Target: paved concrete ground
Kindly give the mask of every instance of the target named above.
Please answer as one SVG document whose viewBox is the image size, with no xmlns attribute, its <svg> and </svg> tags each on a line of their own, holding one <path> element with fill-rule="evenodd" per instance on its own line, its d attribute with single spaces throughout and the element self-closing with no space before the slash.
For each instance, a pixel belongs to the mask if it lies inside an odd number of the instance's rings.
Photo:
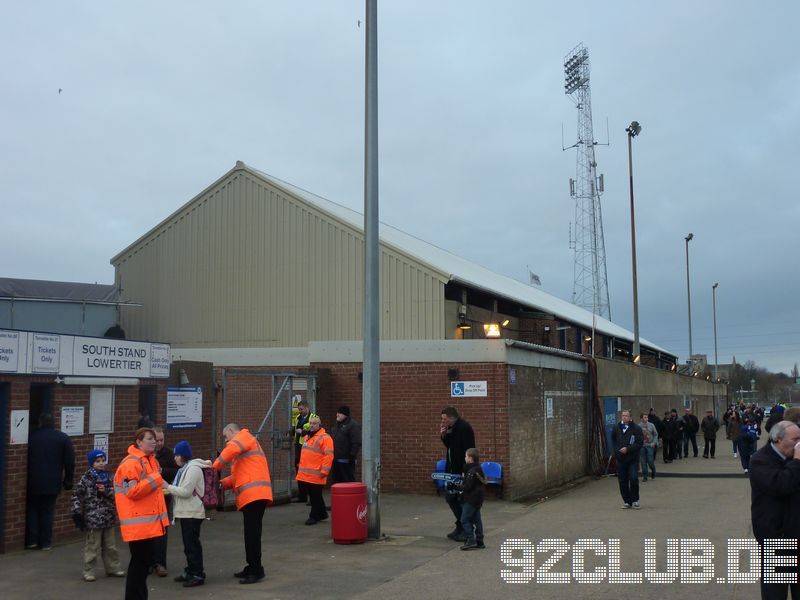
<svg viewBox="0 0 800 600">
<path fill-rule="evenodd" d="M 238 513 L 212 513 L 202 530 L 207 578 L 206 586 L 188 590 L 171 581 L 184 563 L 178 530 L 169 536 L 169 578 L 149 577 L 150 598 L 295 598 L 498 598 L 681 598 L 702 593 L 704 600 L 759 597 L 758 584 L 582 584 L 574 581 L 568 584 L 506 583 L 501 576 L 501 544 L 511 538 L 528 539 L 534 545 L 546 538 L 562 538 L 570 545 L 583 538 L 621 539 L 621 571 L 644 572 L 643 547 L 645 537 L 657 539 L 659 570 L 663 570 L 666 538 L 707 538 L 717 550 L 715 577 L 726 576 L 725 551 L 728 538 L 752 538 L 749 520 L 749 486 L 738 461 L 733 459 L 727 442 L 721 439 L 717 460 L 690 459 L 656 467 L 664 476 L 641 484 L 642 510 L 622 510 L 616 478 L 591 479 L 557 496 L 528 505 L 490 499 L 483 509 L 487 550 L 464 552 L 444 537 L 453 523 L 444 499 L 433 496 L 384 495 L 382 502 L 382 527 L 387 540 L 350 546 L 332 544 L 328 525 L 304 526 L 308 508 L 296 504 L 271 507 L 266 513 L 263 544 L 267 578 L 258 584 L 242 587 L 231 575 L 244 565 L 241 517 Z M 51 552 L 23 551 L 0 555 L 0 599 L 123 598 L 123 580 L 99 577 L 94 584 L 81 581 L 82 542 L 56 546 Z M 587 569 L 608 564 L 608 558 L 588 554 Z M 571 551 L 551 571 L 571 572 Z M 534 563 L 538 569 L 549 555 L 537 552 Z M 127 548 L 119 543 L 124 565 L 128 561 Z"/>
</svg>

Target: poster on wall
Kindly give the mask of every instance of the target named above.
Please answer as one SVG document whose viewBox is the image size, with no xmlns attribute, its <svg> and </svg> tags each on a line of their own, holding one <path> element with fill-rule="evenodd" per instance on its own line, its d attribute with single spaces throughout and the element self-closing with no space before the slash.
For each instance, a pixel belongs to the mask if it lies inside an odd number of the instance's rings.
<svg viewBox="0 0 800 600">
<path fill-rule="evenodd" d="M 109 433 L 113 432 L 114 422 L 114 387 L 106 387 L 92 386 L 90 389 L 90 404 L 89 427 L 89 433 Z"/>
<path fill-rule="evenodd" d="M 0 372 L 17 372 L 19 360 L 19 332 L 0 331 Z"/>
<path fill-rule="evenodd" d="M 486 397 L 488 393 L 487 381 L 455 381 L 451 383 L 451 397 Z"/>
<path fill-rule="evenodd" d="M 93 448 L 101 450 L 105 453 L 108 461 L 110 462 L 109 451 L 109 434 L 96 434 L 94 437 Z"/>
<path fill-rule="evenodd" d="M 75 407 L 62 407 L 61 412 L 61 431 L 69 436 L 80 436 L 84 434 L 84 407 L 80 406 Z"/>
<path fill-rule="evenodd" d="M 10 423 L 10 444 L 14 445 L 27 444 L 28 440 L 29 422 L 29 410 L 12 410 L 10 413 L 11 422 Z"/>
<path fill-rule="evenodd" d="M 202 424 L 202 386 L 168 386 L 167 397 L 166 424 L 168 429 L 179 429 L 200 428 Z"/>
</svg>

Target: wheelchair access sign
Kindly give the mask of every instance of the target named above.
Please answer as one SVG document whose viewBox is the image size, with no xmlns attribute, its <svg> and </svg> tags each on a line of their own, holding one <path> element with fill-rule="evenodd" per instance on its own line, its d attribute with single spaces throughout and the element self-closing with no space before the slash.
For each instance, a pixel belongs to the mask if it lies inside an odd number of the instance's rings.
<svg viewBox="0 0 800 600">
<path fill-rule="evenodd" d="M 455 381 L 451 383 L 451 397 L 485 397 L 488 395 L 487 386 L 487 381 Z"/>
</svg>

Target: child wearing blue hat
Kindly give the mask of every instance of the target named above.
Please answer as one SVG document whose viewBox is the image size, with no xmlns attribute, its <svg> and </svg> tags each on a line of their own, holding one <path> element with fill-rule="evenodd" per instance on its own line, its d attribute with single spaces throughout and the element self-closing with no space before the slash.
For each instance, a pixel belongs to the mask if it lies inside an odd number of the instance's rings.
<svg viewBox="0 0 800 600">
<path fill-rule="evenodd" d="M 116 523 L 116 514 L 113 484 L 108 473 L 105 469 L 107 462 L 106 454 L 102 450 L 94 449 L 87 454 L 89 468 L 74 489 L 71 500 L 71 507 L 73 519 L 77 527 L 86 533 L 84 557 L 83 579 L 88 582 L 95 582 L 94 568 L 98 554 L 102 556 L 106 574 L 111 577 L 122 577 L 126 574 L 121 569 L 115 542 L 114 528 Z"/>
</svg>

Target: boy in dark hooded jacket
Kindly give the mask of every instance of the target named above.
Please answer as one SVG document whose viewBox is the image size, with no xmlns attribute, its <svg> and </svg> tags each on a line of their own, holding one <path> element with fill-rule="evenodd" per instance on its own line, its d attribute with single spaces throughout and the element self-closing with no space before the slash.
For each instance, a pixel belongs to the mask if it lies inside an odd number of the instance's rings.
<svg viewBox="0 0 800 600">
<path fill-rule="evenodd" d="M 479 461 L 479 454 L 477 448 L 470 448 L 466 450 L 463 483 L 457 485 L 462 492 L 463 505 L 461 519 L 461 524 L 466 537 L 465 544 L 459 548 L 462 550 L 481 549 L 485 548 L 483 540 L 483 527 L 480 509 L 484 501 L 486 478 Z"/>
<path fill-rule="evenodd" d="M 89 468 L 74 489 L 71 501 L 71 508 L 73 519 L 80 530 L 86 532 L 83 577 L 86 582 L 95 582 L 94 567 L 99 554 L 102 558 L 106 573 L 109 577 L 121 577 L 126 574 L 121 569 L 115 542 L 114 528 L 116 523 L 116 513 L 113 481 L 106 470 L 106 455 L 102 450 L 94 449 L 87 454 Z"/>
</svg>

